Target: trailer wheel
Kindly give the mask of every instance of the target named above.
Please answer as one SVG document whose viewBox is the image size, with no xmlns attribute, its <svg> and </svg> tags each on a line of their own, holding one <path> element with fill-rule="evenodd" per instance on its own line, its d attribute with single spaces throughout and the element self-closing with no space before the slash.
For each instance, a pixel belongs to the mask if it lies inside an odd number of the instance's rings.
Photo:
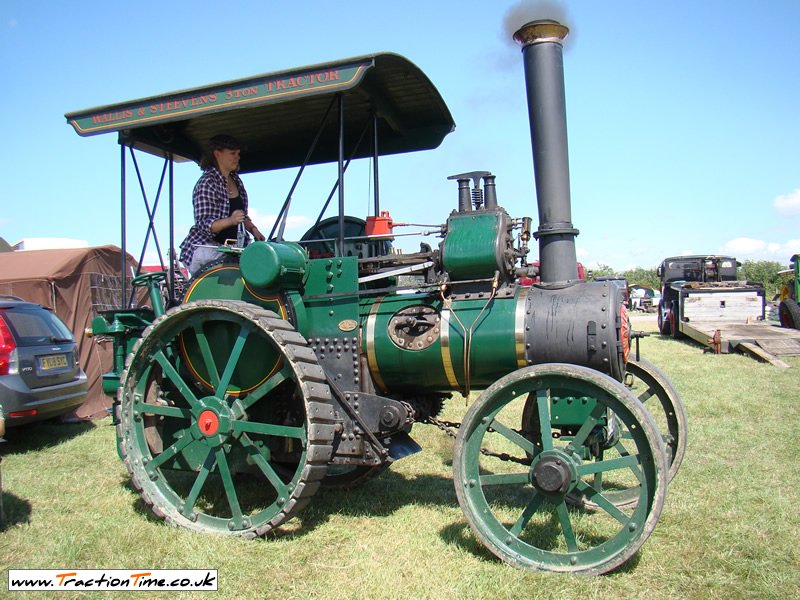
<svg viewBox="0 0 800 600">
<path fill-rule="evenodd" d="M 780 302 L 778 312 L 780 323 L 782 327 L 787 328 L 800 329 L 800 305 L 797 301 L 790 298 L 786 298 Z"/>
<path fill-rule="evenodd" d="M 669 319 L 666 315 L 667 311 L 663 301 L 659 301 L 658 308 L 657 321 L 659 332 L 664 335 L 669 335 L 671 332 Z"/>
<path fill-rule="evenodd" d="M 679 317 L 677 303 L 673 302 L 670 310 L 669 317 L 670 333 L 674 339 L 679 339 L 681 336 L 679 325 Z"/>
<path fill-rule="evenodd" d="M 158 517 L 186 529 L 245 537 L 263 536 L 299 512 L 317 490 L 331 456 L 335 424 L 330 391 L 323 372 L 303 337 L 274 313 L 240 301 L 201 300 L 174 307 L 149 326 L 129 357 L 119 394 L 118 433 L 126 466 L 141 497 Z"/>
<path fill-rule="evenodd" d="M 590 575 L 601 574 L 619 568 L 635 554 L 654 529 L 662 509 L 666 491 L 667 467 L 663 443 L 651 416 L 625 386 L 606 375 L 584 367 L 564 364 L 543 364 L 516 370 L 489 387 L 467 412 L 456 439 L 453 473 L 457 497 L 472 531 L 493 554 L 514 566 L 537 571 L 569 572 Z M 598 486 L 598 481 L 620 479 L 627 488 L 631 481 L 639 481 L 636 507 L 618 508 Z M 565 428 L 553 417 L 556 402 L 573 403 L 577 414 L 586 414 L 579 424 Z M 567 496 L 574 493 L 586 494 L 599 508 L 590 514 L 570 507 Z M 527 403 L 536 413 L 538 426 L 515 430 Z"/>
</svg>

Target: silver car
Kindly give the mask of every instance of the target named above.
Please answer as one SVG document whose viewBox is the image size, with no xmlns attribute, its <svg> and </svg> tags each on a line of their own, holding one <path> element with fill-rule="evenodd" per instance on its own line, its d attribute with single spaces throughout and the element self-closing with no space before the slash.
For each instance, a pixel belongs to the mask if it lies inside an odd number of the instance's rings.
<svg viewBox="0 0 800 600">
<path fill-rule="evenodd" d="M 5 417 L 5 426 L 9 428 L 40 420 L 52 418 L 72 411 L 86 400 L 88 384 L 86 375 L 79 365 L 78 348 L 71 332 L 63 322 L 52 310 L 15 297 L 0 295 L 0 407 Z"/>
</svg>

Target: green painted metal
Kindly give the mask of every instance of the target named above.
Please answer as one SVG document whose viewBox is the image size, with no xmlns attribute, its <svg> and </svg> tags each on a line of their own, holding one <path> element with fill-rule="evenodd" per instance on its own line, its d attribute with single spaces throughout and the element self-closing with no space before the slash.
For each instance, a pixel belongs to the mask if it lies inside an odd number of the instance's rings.
<svg viewBox="0 0 800 600">
<path fill-rule="evenodd" d="M 367 355 L 371 373 L 383 389 L 403 391 L 446 391 L 485 388 L 503 375 L 517 368 L 523 351 L 514 333 L 517 326 L 515 320 L 521 289 L 512 297 L 491 300 L 488 293 L 482 298 L 457 300 L 445 304 L 440 297 L 428 294 L 394 295 L 363 300 L 361 306 L 362 332 L 362 349 Z M 399 346 L 389 335 L 391 319 L 405 308 L 413 306 L 431 307 L 437 314 L 438 322 L 420 337 L 426 342 L 429 335 L 433 340 L 427 347 L 416 349 Z"/>
<path fill-rule="evenodd" d="M 288 243 L 264 242 L 257 241 L 247 246 L 242 252 L 239 263 L 242 276 L 247 283 L 257 288 L 266 288 L 279 287 L 285 289 L 296 289 L 302 286 L 307 274 L 307 256 L 305 252 L 298 244 Z"/>
<path fill-rule="evenodd" d="M 459 502 L 475 535 L 497 556 L 513 565 L 535 570 L 596 574 L 606 572 L 624 563 L 638 550 L 653 530 L 664 504 L 667 468 L 661 438 L 649 414 L 621 383 L 588 368 L 562 364 L 546 364 L 521 369 L 504 377 L 488 388 L 468 410 L 457 437 L 454 464 L 454 481 Z M 593 411 L 569 425 L 572 435 L 561 437 L 563 424 L 553 421 L 553 396 L 566 393 L 575 398 L 588 397 L 596 401 Z M 622 509 L 606 498 L 600 482 L 616 478 L 639 481 L 637 504 Z M 590 519 L 569 509 L 569 496 L 577 492 L 589 496 L 599 508 Z M 597 447 L 596 433 L 611 414 L 618 433 L 610 438 L 607 448 Z"/>
<path fill-rule="evenodd" d="M 277 290 L 261 288 L 251 285 L 243 279 L 239 264 L 232 262 L 217 265 L 202 273 L 191 281 L 184 295 L 183 302 L 212 299 L 242 301 L 273 311 L 284 318 L 288 318 L 287 307 L 288 299 Z"/>
<path fill-rule="evenodd" d="M 590 396 L 577 396 L 572 395 L 570 390 L 555 390 L 551 399 L 551 419 L 554 425 L 559 426 L 566 426 L 578 423 L 583 423 L 596 410 L 597 400 Z M 607 425 L 604 416 L 599 423 L 603 425 Z"/>
<path fill-rule="evenodd" d="M 317 259 L 309 261 L 309 273 L 301 304 L 294 305 L 297 318 L 297 329 L 307 338 L 334 339 L 346 336 L 350 337 L 358 335 L 359 315 L 358 276 L 358 260 L 355 256 Z"/>
<path fill-rule="evenodd" d="M 500 213 L 472 211 L 451 216 L 448 220 L 448 232 L 442 247 L 442 259 L 446 270 L 451 278 L 455 280 L 491 278 L 498 269 L 497 246 L 498 232 L 500 225 Z"/>
</svg>

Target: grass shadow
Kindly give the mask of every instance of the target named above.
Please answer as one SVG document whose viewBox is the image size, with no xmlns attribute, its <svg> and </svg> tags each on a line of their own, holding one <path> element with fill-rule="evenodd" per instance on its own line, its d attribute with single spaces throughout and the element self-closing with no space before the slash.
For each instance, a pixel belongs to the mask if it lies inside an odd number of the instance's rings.
<svg viewBox="0 0 800 600">
<path fill-rule="evenodd" d="M 32 507 L 30 502 L 13 494 L 0 489 L 0 533 L 14 526 L 29 523 L 32 512 Z"/>
<path fill-rule="evenodd" d="M 72 439 L 95 429 L 97 425 L 92 421 L 82 421 L 74 423 L 63 423 L 53 419 L 6 429 L 5 442 L 0 444 L 0 456 L 8 456 L 53 448 Z"/>
<path fill-rule="evenodd" d="M 451 478 L 427 475 L 410 478 L 390 470 L 354 489 L 346 490 L 330 490 L 322 488 L 311 498 L 309 503 L 288 521 L 292 526 L 288 528 L 279 527 L 268 535 L 272 539 L 286 537 L 302 536 L 325 524 L 333 515 L 385 517 L 410 504 L 424 504 L 436 506 L 458 506 Z M 120 485 L 135 495 L 132 504 L 132 509 L 152 523 L 162 523 L 163 519 L 154 514 L 150 506 L 143 500 L 139 491 L 128 476 L 120 479 Z"/>
</svg>

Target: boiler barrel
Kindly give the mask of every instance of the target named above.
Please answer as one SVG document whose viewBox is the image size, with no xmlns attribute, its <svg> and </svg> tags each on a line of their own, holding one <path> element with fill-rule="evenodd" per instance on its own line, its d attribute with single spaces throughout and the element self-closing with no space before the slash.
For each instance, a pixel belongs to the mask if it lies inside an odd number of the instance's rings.
<svg viewBox="0 0 800 600">
<path fill-rule="evenodd" d="M 428 295 L 400 295 L 362 301 L 362 347 L 372 376 L 380 392 L 440 392 L 484 389 L 501 377 L 521 367 L 548 362 L 563 362 L 587 366 L 620 379 L 624 372 L 623 357 L 627 350 L 624 327 L 628 318 L 620 313 L 619 288 L 609 282 L 582 282 L 560 290 L 518 286 L 511 293 L 487 302 L 488 297 L 459 297 L 446 304 L 439 297 Z"/>
</svg>

